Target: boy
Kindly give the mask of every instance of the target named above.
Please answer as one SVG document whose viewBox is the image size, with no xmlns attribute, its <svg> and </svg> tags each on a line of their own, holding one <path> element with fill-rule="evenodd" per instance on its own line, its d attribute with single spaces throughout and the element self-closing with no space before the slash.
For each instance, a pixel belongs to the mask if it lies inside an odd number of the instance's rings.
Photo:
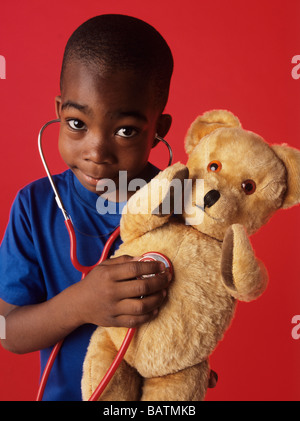
<svg viewBox="0 0 300 421">
<path fill-rule="evenodd" d="M 155 144 L 155 135 L 166 136 L 171 124 L 171 117 L 163 112 L 167 100 L 173 67 L 172 55 L 167 44 L 154 28 L 138 19 L 120 15 L 103 15 L 92 18 L 83 24 L 72 34 L 65 48 L 60 80 L 61 96 L 56 97 L 56 113 L 60 119 L 59 152 L 70 169 L 54 178 L 56 185 L 75 227 L 78 246 L 79 262 L 88 266 L 96 262 L 109 235 L 119 223 L 121 212 L 125 203 L 117 203 L 117 214 L 100 215 L 95 208 L 98 199 L 97 184 L 102 178 L 110 178 L 118 185 L 119 171 L 127 171 L 127 179 L 142 178 L 148 182 L 159 170 L 148 162 L 149 151 Z M 113 326 L 136 327 L 156 317 L 172 277 L 158 262 L 137 262 L 137 258 L 126 256 L 105 261 L 94 269 L 80 282 L 81 274 L 72 267 L 69 256 L 69 239 L 62 216 L 54 200 L 48 178 L 34 182 L 20 191 L 12 207 L 9 223 L 1 246 L 0 257 L 0 313 L 6 317 L 6 338 L 1 344 L 8 350 L 19 353 L 41 350 L 41 366 L 43 370 L 54 344 L 65 337 L 63 345 L 51 371 L 44 394 L 44 400 L 81 400 L 80 385 L 83 361 L 90 337 L 96 326 Z M 139 278 L 142 274 L 156 273 L 154 277 Z"/>
</svg>

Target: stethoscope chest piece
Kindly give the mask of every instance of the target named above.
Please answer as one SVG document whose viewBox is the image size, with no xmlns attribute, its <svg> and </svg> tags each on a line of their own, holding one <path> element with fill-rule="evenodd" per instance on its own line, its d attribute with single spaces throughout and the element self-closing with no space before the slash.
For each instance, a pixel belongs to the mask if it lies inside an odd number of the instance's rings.
<svg viewBox="0 0 300 421">
<path fill-rule="evenodd" d="M 165 267 L 170 269 L 170 270 L 173 275 L 173 269 L 171 261 L 163 254 L 158 252 L 145 252 L 139 260 L 140 261 L 159 261 L 163 263 L 164 263 Z M 143 275 L 143 277 L 154 276 L 152 275 Z"/>
</svg>

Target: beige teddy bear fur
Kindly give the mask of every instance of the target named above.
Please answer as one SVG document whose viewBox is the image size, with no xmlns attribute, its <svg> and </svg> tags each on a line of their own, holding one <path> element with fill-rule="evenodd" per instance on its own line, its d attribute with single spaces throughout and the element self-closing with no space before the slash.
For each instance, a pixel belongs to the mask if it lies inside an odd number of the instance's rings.
<svg viewBox="0 0 300 421">
<path fill-rule="evenodd" d="M 123 243 L 116 254 L 138 256 L 150 250 L 164 253 L 172 262 L 174 273 L 167 299 L 156 319 L 143 325 L 137 330 L 122 362 L 113 378 L 99 399 L 103 400 L 139 400 L 152 401 L 201 400 L 205 398 L 209 374 L 208 359 L 229 326 L 234 315 L 236 300 L 251 301 L 259 297 L 266 288 L 268 276 L 265 266 L 256 258 L 248 237 L 266 223 L 275 211 L 298 204 L 300 200 L 300 151 L 284 145 L 270 146 L 258 135 L 243 129 L 237 117 L 225 110 L 212 110 L 198 117 L 192 124 L 186 136 L 185 145 L 189 157 L 186 165 L 177 163 L 160 172 L 157 177 L 130 198 L 123 212 L 120 226 Z M 106 328 L 98 327 L 91 339 L 84 362 L 82 384 L 83 399 L 88 400 L 111 364 L 127 332 L 126 328 Z M 175 179 L 183 185 L 188 178 L 191 184 L 190 196 L 181 214 L 171 216 L 178 203 L 178 191 L 169 188 Z M 173 206 L 165 213 L 163 204 L 168 202 Z M 199 184 L 196 180 L 204 180 L 204 184 Z M 155 185 L 155 180 L 165 181 Z"/>
</svg>

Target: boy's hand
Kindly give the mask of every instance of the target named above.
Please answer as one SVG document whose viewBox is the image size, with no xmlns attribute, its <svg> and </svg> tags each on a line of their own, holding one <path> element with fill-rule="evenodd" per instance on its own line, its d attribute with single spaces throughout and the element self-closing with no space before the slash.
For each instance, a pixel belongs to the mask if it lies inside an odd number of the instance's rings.
<svg viewBox="0 0 300 421">
<path fill-rule="evenodd" d="M 102 326 L 110 326 L 134 328 L 153 319 L 157 314 L 167 294 L 167 289 L 170 283 L 172 277 L 170 271 L 166 269 L 163 263 L 157 261 L 149 262 L 140 262 L 135 258 L 128 256 L 122 256 L 115 258 L 109 259 L 97 266 L 77 285 L 80 287 L 79 296 L 79 306 L 78 310 L 82 323 L 91 323 Z M 141 275 L 154 274 L 156 276 L 141 278 Z"/>
</svg>

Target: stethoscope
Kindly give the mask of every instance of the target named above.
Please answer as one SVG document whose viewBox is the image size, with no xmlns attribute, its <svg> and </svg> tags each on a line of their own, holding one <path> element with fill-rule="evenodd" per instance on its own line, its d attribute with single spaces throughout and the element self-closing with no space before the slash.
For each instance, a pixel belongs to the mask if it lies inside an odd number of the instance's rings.
<svg viewBox="0 0 300 421">
<path fill-rule="evenodd" d="M 70 238 L 70 256 L 72 264 L 78 271 L 82 273 L 82 279 L 96 266 L 103 262 L 107 257 L 111 246 L 118 237 L 120 233 L 120 227 L 118 226 L 109 237 L 104 247 L 100 258 L 98 262 L 91 266 L 84 266 L 79 263 L 77 256 L 77 248 L 76 237 L 74 227 L 70 216 L 65 208 L 48 167 L 42 147 L 42 136 L 45 129 L 50 125 L 54 123 L 60 123 L 60 119 L 55 119 L 49 121 L 41 127 L 38 137 L 38 146 L 41 159 L 48 178 L 55 196 L 56 202 L 63 215 L 65 224 Z M 100 396 L 116 371 L 126 352 L 135 333 L 136 328 L 129 328 L 126 334 L 122 344 L 112 364 L 98 386 L 90 397 L 89 401 L 96 401 Z M 36 400 L 41 401 L 48 378 L 56 357 L 63 343 L 63 339 L 53 347 L 41 378 Z M 157 252 L 144 253 L 140 260 L 159 260 L 164 262 L 166 266 L 172 268 L 171 263 L 167 257 Z M 171 147 L 165 139 L 156 134 L 156 139 L 160 142 L 164 143 L 167 147 L 169 152 L 169 159 L 168 166 L 172 164 L 173 155 Z"/>
</svg>

